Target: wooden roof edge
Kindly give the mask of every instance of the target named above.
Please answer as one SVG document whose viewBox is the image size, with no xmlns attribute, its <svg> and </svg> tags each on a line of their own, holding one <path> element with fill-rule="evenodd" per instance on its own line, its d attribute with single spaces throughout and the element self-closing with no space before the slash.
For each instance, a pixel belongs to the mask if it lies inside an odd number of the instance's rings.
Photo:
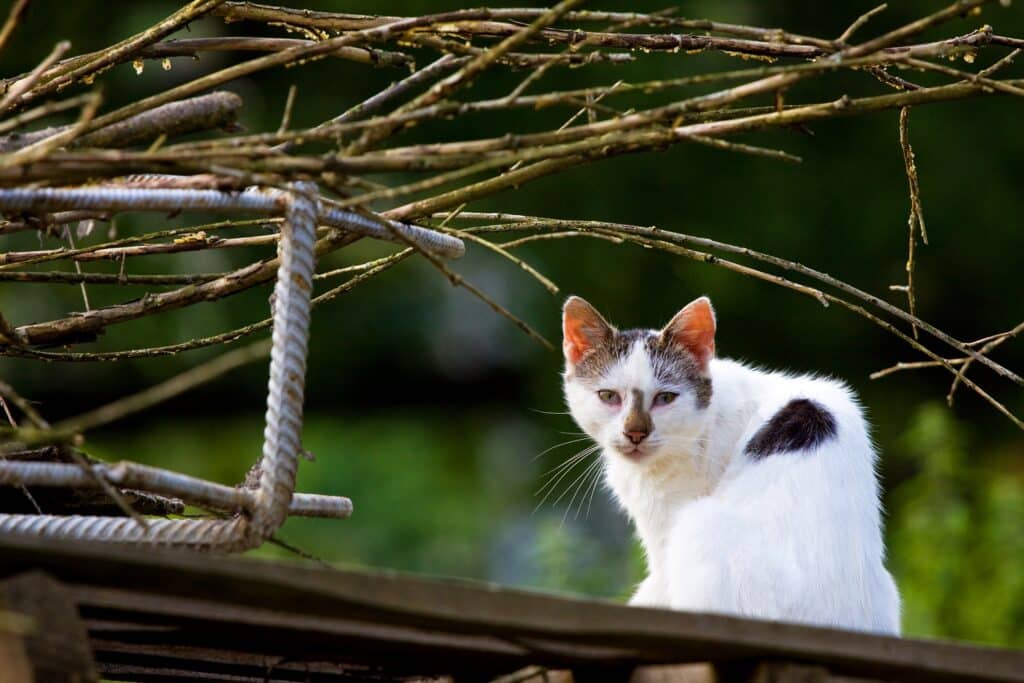
<svg viewBox="0 0 1024 683">
<path fill-rule="evenodd" d="M 250 605 L 328 617 L 334 614 L 369 623 L 394 624 L 452 633 L 493 633 L 504 637 L 560 639 L 577 644 L 613 644 L 641 652 L 647 661 L 685 662 L 673 652 L 700 652 L 702 661 L 727 661 L 745 658 L 769 658 L 825 664 L 842 671 L 988 681 L 1024 681 L 1024 651 L 971 644 L 909 639 L 715 615 L 629 607 L 611 602 L 570 598 L 459 580 L 426 578 L 393 572 L 331 569 L 303 563 L 212 556 L 196 553 L 9 537 L 0 539 L 0 574 L 7 576 L 39 569 L 66 583 L 144 591 L 158 595 L 211 600 L 227 604 Z"/>
</svg>

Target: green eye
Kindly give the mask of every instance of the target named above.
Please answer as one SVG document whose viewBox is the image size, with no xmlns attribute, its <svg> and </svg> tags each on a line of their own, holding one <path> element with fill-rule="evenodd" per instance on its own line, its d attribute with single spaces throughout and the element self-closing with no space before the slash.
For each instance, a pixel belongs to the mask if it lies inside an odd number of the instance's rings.
<svg viewBox="0 0 1024 683">
<path fill-rule="evenodd" d="M 610 390 L 599 390 L 597 393 L 601 401 L 610 405 L 618 405 L 621 401 L 620 397 L 617 392 Z"/>
<path fill-rule="evenodd" d="M 657 406 L 660 405 L 667 405 L 673 402 L 678 396 L 678 394 L 673 392 L 660 392 L 655 396 L 653 404 Z"/>
</svg>

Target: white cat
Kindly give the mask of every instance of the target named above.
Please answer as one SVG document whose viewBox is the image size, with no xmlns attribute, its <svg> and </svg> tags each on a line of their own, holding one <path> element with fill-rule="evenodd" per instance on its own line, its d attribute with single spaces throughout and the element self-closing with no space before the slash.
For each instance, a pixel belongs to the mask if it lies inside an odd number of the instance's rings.
<svg viewBox="0 0 1024 683">
<path fill-rule="evenodd" d="M 663 330 L 616 330 L 585 300 L 572 296 L 564 306 L 565 395 L 575 422 L 602 447 L 605 481 L 634 523 L 646 553 L 649 572 L 630 604 L 721 613 L 898 635 L 901 605 L 894 581 L 885 567 L 874 450 L 859 406 L 847 386 L 831 379 L 768 372 L 714 357 L 716 323 L 710 301 L 704 296 L 684 307 Z"/>
</svg>

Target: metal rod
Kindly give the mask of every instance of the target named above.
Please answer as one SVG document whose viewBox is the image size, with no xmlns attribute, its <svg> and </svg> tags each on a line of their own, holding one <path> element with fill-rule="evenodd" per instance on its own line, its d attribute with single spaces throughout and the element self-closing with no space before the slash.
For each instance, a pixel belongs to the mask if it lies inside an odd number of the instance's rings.
<svg viewBox="0 0 1024 683">
<path fill-rule="evenodd" d="M 288 515 L 294 499 L 298 509 L 317 510 L 328 507 L 326 497 L 293 497 L 301 440 L 304 388 L 310 317 L 310 302 L 315 261 L 316 218 L 319 213 L 319 195 L 313 183 L 296 183 L 294 192 L 277 195 L 284 205 L 285 219 L 282 223 L 274 309 L 272 343 L 263 451 L 259 465 L 260 477 L 257 488 L 246 495 L 252 495 L 251 512 L 238 514 L 230 519 L 189 520 L 151 519 L 144 526 L 127 517 L 0 514 L 0 533 L 122 543 L 171 545 L 211 550 L 238 551 L 259 546 L 276 532 Z M 267 200 L 263 195 L 247 192 L 234 195 L 216 192 L 218 198 L 196 190 L 176 191 L 184 205 L 190 193 L 198 193 L 216 207 L 232 201 L 254 205 Z M 30 204 L 42 197 L 5 189 L 0 196 Z M 202 495 L 217 496 L 219 485 L 203 482 Z M 68 190 L 58 190 L 49 199 L 60 202 Z M 330 501 L 338 512 L 346 509 L 344 502 Z M 172 478 L 157 477 L 170 487 Z M 90 196 L 87 189 L 81 198 Z M 178 208 L 198 208 L 191 205 Z"/>
<path fill-rule="evenodd" d="M 172 471 L 131 462 L 121 462 L 114 464 L 99 464 L 91 466 L 92 474 L 76 464 L 33 461 L 0 461 L 0 486 L 14 486 L 92 489 L 101 487 L 95 478 L 100 477 L 117 487 L 143 490 L 147 492 L 179 498 L 186 503 L 208 507 L 229 512 L 242 510 L 251 511 L 255 501 L 252 490 L 223 485 Z M 289 508 L 288 515 L 312 517 L 343 518 L 351 516 L 352 502 L 344 497 L 295 493 Z"/>
<path fill-rule="evenodd" d="M 244 212 L 277 215 L 284 214 L 288 192 L 251 188 L 239 191 L 169 188 L 145 188 L 96 185 L 87 187 L 61 188 L 0 188 L 0 211 L 41 212 L 67 210 L 114 211 L 149 211 L 176 212 L 184 210 L 197 210 L 220 213 Z M 442 256 L 457 258 L 465 254 L 465 246 L 460 239 L 431 229 L 381 218 L 374 219 L 355 212 L 329 208 L 318 208 L 317 222 L 373 238 L 402 243 L 385 225 L 389 224 L 408 239 L 424 249 Z"/>
</svg>

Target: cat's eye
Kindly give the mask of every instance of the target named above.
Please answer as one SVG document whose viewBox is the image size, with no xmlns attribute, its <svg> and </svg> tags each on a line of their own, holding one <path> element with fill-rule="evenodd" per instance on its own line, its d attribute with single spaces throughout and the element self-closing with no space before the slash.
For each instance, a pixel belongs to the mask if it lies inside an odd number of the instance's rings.
<svg viewBox="0 0 1024 683">
<path fill-rule="evenodd" d="M 599 390 L 597 393 L 600 400 L 609 405 L 617 405 L 621 402 L 621 398 L 617 392 L 610 390 Z"/>
<path fill-rule="evenodd" d="M 653 404 L 656 406 L 667 405 L 673 402 L 678 396 L 678 394 L 673 392 L 659 392 L 654 398 Z"/>
</svg>

